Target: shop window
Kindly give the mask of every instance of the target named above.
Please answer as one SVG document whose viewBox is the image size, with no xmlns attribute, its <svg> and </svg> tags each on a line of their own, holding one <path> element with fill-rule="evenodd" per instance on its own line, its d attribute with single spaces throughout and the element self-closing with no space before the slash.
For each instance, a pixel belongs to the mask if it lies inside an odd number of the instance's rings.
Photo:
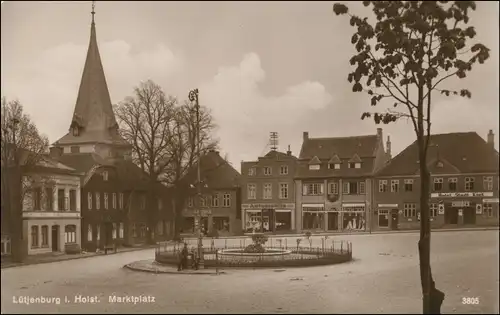
<svg viewBox="0 0 500 315">
<path fill-rule="evenodd" d="M 230 228 L 229 221 L 229 217 L 213 217 L 213 228 L 219 231 L 224 232 L 229 232 Z"/>
<path fill-rule="evenodd" d="M 485 203 L 484 205 L 483 203 L 483 209 L 484 213 L 488 216 L 486 217 L 493 217 L 493 204 L 489 203 Z"/>
<path fill-rule="evenodd" d="M 404 206 L 404 216 L 408 218 L 416 217 L 416 204 L 414 203 L 405 203 Z"/>
<path fill-rule="evenodd" d="M 324 212 L 314 211 L 304 211 L 303 214 L 303 229 L 305 230 L 324 229 L 325 227 L 325 214 Z"/>
<path fill-rule="evenodd" d="M 378 226 L 386 228 L 389 227 L 389 210 L 378 210 Z"/>
<path fill-rule="evenodd" d="M 439 205 L 435 203 L 431 203 L 429 206 L 430 212 L 430 217 L 436 217 L 438 214 Z"/>
</svg>

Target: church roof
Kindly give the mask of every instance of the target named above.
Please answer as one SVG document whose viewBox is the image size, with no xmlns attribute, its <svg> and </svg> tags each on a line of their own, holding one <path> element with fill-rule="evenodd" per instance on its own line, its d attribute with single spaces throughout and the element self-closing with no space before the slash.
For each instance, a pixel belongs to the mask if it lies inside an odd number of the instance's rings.
<svg viewBox="0 0 500 315">
<path fill-rule="evenodd" d="M 73 115 L 68 133 L 56 142 L 56 144 L 70 144 L 95 142 L 102 143 L 110 143 L 125 144 L 125 142 L 118 132 L 118 125 L 113 110 L 109 92 L 99 51 L 96 36 L 96 26 L 92 18 L 90 40 L 88 50 Z M 71 130 L 75 125 L 80 129 L 79 133 L 76 137 Z"/>
</svg>

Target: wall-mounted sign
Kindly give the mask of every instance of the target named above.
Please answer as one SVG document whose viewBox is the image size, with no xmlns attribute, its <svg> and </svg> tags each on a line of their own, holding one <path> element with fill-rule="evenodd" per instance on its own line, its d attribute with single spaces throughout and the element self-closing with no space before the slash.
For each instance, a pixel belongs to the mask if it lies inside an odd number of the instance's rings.
<svg viewBox="0 0 500 315">
<path fill-rule="evenodd" d="M 255 209 L 295 209 L 295 204 L 293 203 L 254 203 L 250 204 L 242 204 L 242 210 Z"/>
<path fill-rule="evenodd" d="M 417 219 L 419 222 L 421 218 L 420 213 L 419 211 L 417 214 Z"/>
<path fill-rule="evenodd" d="M 342 203 L 342 207 L 365 207 L 365 204 L 363 203 Z"/>
<path fill-rule="evenodd" d="M 399 214 L 403 214 L 403 210 L 399 210 Z"/>
<path fill-rule="evenodd" d="M 482 214 L 482 206 L 481 204 L 477 204 L 476 207 L 476 214 Z"/>
<path fill-rule="evenodd" d="M 465 207 L 470 207 L 470 201 L 453 201 L 452 203 L 452 207 L 456 207 L 460 208 Z"/>
<path fill-rule="evenodd" d="M 483 203 L 499 203 L 499 198 L 485 198 L 484 200 L 483 198 Z"/>
<path fill-rule="evenodd" d="M 431 193 L 431 198 L 443 198 L 462 197 L 493 197 L 493 192 L 449 192 L 447 193 Z"/>
<path fill-rule="evenodd" d="M 463 209 L 459 209 L 458 211 L 458 215 L 461 216 L 463 215 Z"/>
<path fill-rule="evenodd" d="M 381 208 L 398 208 L 398 204 L 378 204 L 378 207 Z"/>
<path fill-rule="evenodd" d="M 438 210 L 438 214 L 441 215 L 443 215 L 445 211 L 444 208 L 439 208 Z"/>
</svg>

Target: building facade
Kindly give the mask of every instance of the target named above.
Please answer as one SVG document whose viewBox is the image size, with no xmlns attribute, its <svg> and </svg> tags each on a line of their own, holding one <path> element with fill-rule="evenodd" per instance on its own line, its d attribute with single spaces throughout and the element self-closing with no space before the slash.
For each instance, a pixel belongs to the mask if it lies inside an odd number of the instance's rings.
<svg viewBox="0 0 500 315">
<path fill-rule="evenodd" d="M 241 202 L 240 175 L 225 159 L 221 157 L 218 151 L 213 150 L 201 157 L 200 172 L 201 183 L 197 183 L 197 165 L 193 166 L 183 180 L 188 191 L 186 201 L 183 206 L 182 211 L 182 225 L 180 229 L 181 235 L 189 236 L 196 235 L 199 227 L 205 235 L 241 235 Z M 200 193 L 198 195 L 198 184 Z"/>
<path fill-rule="evenodd" d="M 475 132 L 432 135 L 428 153 L 428 168 L 431 173 L 429 202 L 432 228 L 463 226 L 475 226 L 498 225 L 498 161 L 498 152 L 493 148 L 494 138 L 491 130 L 486 142 Z M 375 196 L 376 206 L 373 210 L 373 230 L 393 229 L 418 229 L 420 225 L 420 183 L 418 153 L 416 141 L 395 157 L 383 168 L 376 174 Z"/>
<path fill-rule="evenodd" d="M 36 168 L 23 175 L 23 238 L 27 240 L 27 253 L 30 255 L 54 252 L 79 253 L 81 248 L 81 242 L 80 233 L 81 229 L 80 188 L 80 174 L 73 169 L 45 156 Z"/>
<path fill-rule="evenodd" d="M 389 160 L 390 153 L 384 150 L 382 129 L 378 127 L 376 135 L 332 138 L 309 138 L 308 132 L 304 132 L 302 148 L 299 157 L 299 161 L 295 175 L 296 211 L 296 226 L 298 231 L 368 231 L 370 224 L 370 211 L 373 202 L 372 198 L 373 174 Z M 391 143 L 388 139 L 388 148 Z"/>
<path fill-rule="evenodd" d="M 285 153 L 279 152 L 275 150 L 271 150 L 264 157 L 259 157 L 257 161 L 245 161 L 241 163 L 241 168 L 242 204 L 241 208 L 242 214 L 242 228 L 245 233 L 261 232 L 270 233 L 277 233 L 290 232 L 296 230 L 295 223 L 296 213 L 295 200 L 294 177 L 297 162 L 297 158 L 293 156 L 290 150 Z"/>
</svg>

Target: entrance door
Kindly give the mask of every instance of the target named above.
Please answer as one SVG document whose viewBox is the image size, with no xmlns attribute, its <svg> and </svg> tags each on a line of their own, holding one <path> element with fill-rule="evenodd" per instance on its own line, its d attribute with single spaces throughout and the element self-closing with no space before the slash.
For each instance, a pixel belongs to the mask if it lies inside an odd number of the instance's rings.
<svg viewBox="0 0 500 315">
<path fill-rule="evenodd" d="M 104 236 L 105 245 L 111 245 L 112 241 L 112 227 L 113 229 L 112 223 L 108 222 L 106 222 L 104 226 L 105 227 L 105 231 Z"/>
<path fill-rule="evenodd" d="M 338 230 L 338 212 L 329 212 L 328 215 L 328 230 Z"/>
<path fill-rule="evenodd" d="M 53 227 L 52 225 L 52 232 L 51 230 L 52 236 L 52 251 L 56 252 L 59 248 L 59 227 L 58 225 L 54 225 Z"/>
<path fill-rule="evenodd" d="M 445 223 L 448 224 L 458 224 L 458 209 L 456 208 L 451 208 L 451 207 L 445 209 Z"/>
<path fill-rule="evenodd" d="M 476 223 L 476 218 L 475 209 L 472 207 L 465 207 L 467 208 L 463 208 L 463 225 L 468 224 L 472 225 Z"/>
<path fill-rule="evenodd" d="M 391 228 L 392 230 L 396 230 L 398 229 L 399 213 L 398 209 L 393 209 L 391 215 Z"/>
</svg>

